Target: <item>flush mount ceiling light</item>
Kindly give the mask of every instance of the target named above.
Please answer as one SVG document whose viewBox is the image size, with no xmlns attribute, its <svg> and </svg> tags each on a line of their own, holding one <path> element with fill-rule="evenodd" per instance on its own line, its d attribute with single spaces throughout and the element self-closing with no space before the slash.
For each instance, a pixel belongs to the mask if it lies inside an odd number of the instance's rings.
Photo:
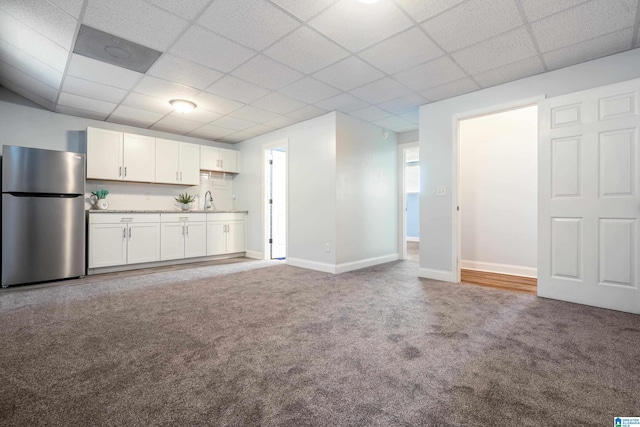
<svg viewBox="0 0 640 427">
<path fill-rule="evenodd" d="M 197 107 L 195 103 L 185 100 L 179 99 L 175 99 L 170 101 L 170 103 L 176 112 L 183 113 L 188 113 L 190 112 Z"/>
</svg>

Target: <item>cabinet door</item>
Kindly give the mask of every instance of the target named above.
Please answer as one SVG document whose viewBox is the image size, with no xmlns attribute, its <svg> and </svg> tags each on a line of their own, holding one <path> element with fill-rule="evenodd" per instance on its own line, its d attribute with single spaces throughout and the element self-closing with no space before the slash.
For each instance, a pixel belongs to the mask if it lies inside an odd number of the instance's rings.
<svg viewBox="0 0 640 427">
<path fill-rule="evenodd" d="M 122 180 L 123 168 L 122 162 L 123 154 L 123 133 L 115 131 L 93 128 L 87 128 L 87 179 Z"/>
<path fill-rule="evenodd" d="M 126 264 L 127 260 L 127 224 L 91 224 L 89 228 L 89 233 L 88 237 L 89 243 L 89 268 L 93 268 L 113 266 Z"/>
<path fill-rule="evenodd" d="M 226 172 L 230 172 L 234 173 L 238 172 L 238 152 L 234 150 L 220 149 L 220 170 Z"/>
<path fill-rule="evenodd" d="M 215 147 L 211 147 L 202 145 L 200 147 L 200 170 L 209 170 L 214 171 L 220 169 L 219 156 L 220 149 Z"/>
<path fill-rule="evenodd" d="M 138 224 L 129 224 L 128 229 L 128 251 L 127 264 L 160 261 L 160 223 L 140 223 Z"/>
<path fill-rule="evenodd" d="M 245 221 L 232 221 L 228 223 L 227 230 L 227 245 L 226 252 L 230 253 L 245 252 Z"/>
<path fill-rule="evenodd" d="M 146 136 L 124 133 L 124 155 L 123 159 L 124 169 L 124 180 L 130 181 L 147 182 L 155 182 L 155 138 Z"/>
<path fill-rule="evenodd" d="M 199 145 L 187 143 L 180 143 L 179 167 L 180 173 L 180 183 L 187 185 L 200 185 L 200 150 Z"/>
<path fill-rule="evenodd" d="M 179 184 L 179 178 L 180 164 L 179 160 L 180 152 L 180 143 L 175 141 L 157 138 L 155 144 L 155 182 L 162 183 L 175 184 Z"/>
<path fill-rule="evenodd" d="M 187 222 L 185 225 L 185 258 L 207 256 L 207 227 L 205 222 L 195 222 L 191 223 Z"/>
<path fill-rule="evenodd" d="M 226 222 L 220 222 L 214 221 L 212 222 L 207 222 L 207 255 L 218 255 L 226 253 L 226 235 L 225 228 Z"/>
<path fill-rule="evenodd" d="M 181 259 L 185 257 L 185 225 L 181 222 L 174 223 L 165 223 L 161 224 L 161 260 Z"/>
</svg>

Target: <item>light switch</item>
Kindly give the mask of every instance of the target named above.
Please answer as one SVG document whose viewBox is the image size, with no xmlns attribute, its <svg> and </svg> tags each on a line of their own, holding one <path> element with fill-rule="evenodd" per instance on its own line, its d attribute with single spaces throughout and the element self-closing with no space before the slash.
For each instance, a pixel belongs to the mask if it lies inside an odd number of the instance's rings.
<svg viewBox="0 0 640 427">
<path fill-rule="evenodd" d="M 436 195 L 439 196 L 446 196 L 447 194 L 446 187 L 442 186 L 441 187 L 437 187 L 437 191 Z"/>
</svg>

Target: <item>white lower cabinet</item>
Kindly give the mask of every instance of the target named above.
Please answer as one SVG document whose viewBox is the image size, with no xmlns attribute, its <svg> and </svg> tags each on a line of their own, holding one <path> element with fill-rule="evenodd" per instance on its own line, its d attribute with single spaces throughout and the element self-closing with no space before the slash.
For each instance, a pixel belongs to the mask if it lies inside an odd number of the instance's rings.
<svg viewBox="0 0 640 427">
<path fill-rule="evenodd" d="M 211 256 L 225 254 L 243 252 L 245 251 L 245 227 L 244 214 L 240 213 L 209 213 L 207 216 L 207 255 Z"/>
<path fill-rule="evenodd" d="M 161 261 L 205 256 L 207 255 L 206 244 L 206 214 L 191 213 L 183 214 L 161 214 L 161 219 L 162 223 L 161 230 Z"/>
</svg>

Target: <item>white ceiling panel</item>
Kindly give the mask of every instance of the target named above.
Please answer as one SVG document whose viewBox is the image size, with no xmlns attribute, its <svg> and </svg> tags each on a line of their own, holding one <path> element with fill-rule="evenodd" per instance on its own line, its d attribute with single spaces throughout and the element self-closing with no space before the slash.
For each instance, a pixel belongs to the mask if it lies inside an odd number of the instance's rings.
<svg viewBox="0 0 640 427">
<path fill-rule="evenodd" d="M 319 107 L 329 111 L 340 111 L 346 113 L 367 107 L 368 103 L 351 95 L 347 93 L 341 93 L 341 94 L 319 102 L 315 104 Z"/>
<path fill-rule="evenodd" d="M 146 128 L 160 119 L 164 116 L 163 114 L 120 105 L 113 112 L 110 117 L 110 119 L 116 117 L 120 119 L 128 119 L 144 125 Z"/>
<path fill-rule="evenodd" d="M 393 74 L 413 67 L 417 65 L 442 56 L 443 52 L 418 28 L 412 28 L 410 30 L 393 37 L 360 53 L 359 56 L 375 66 L 389 74 Z"/>
<path fill-rule="evenodd" d="M 274 3 L 278 5 L 303 21 L 307 20 L 320 12 L 331 4 L 336 2 L 336 0 L 270 0 Z"/>
<path fill-rule="evenodd" d="M 206 139 L 211 139 L 215 140 L 232 134 L 236 132 L 235 130 L 228 129 L 217 126 L 211 125 L 205 125 L 187 134 L 190 136 Z"/>
<path fill-rule="evenodd" d="M 206 89 L 207 92 L 244 103 L 250 103 L 266 95 L 270 92 L 269 90 L 253 84 L 246 82 L 231 75 L 227 75 Z"/>
<path fill-rule="evenodd" d="M 125 39 L 163 52 L 175 41 L 178 36 L 186 27 L 188 22 L 168 12 L 142 0 L 89 0 L 84 15 L 83 23 L 89 26 Z"/>
<path fill-rule="evenodd" d="M 211 0 L 145 0 L 151 3 L 186 20 L 192 20 L 197 17 L 204 8 Z"/>
<path fill-rule="evenodd" d="M 199 92 L 198 90 L 185 86 L 177 84 L 150 76 L 145 76 L 135 87 L 133 91 L 168 101 L 174 99 L 193 99 Z"/>
<path fill-rule="evenodd" d="M 480 89 L 479 85 L 469 78 L 463 78 L 463 79 L 447 83 L 421 92 L 422 95 L 427 99 L 432 102 L 474 91 Z"/>
<path fill-rule="evenodd" d="M 363 109 L 357 110 L 349 113 L 349 115 L 359 118 L 366 121 L 374 121 L 383 119 L 392 116 L 392 114 L 379 108 L 374 106 L 370 106 Z"/>
<path fill-rule="evenodd" d="M 259 125 L 256 125 L 246 129 L 245 132 L 255 135 L 261 135 L 266 133 L 271 132 L 276 129 L 272 127 L 261 124 L 257 124 Z"/>
<path fill-rule="evenodd" d="M 514 0 L 471 0 L 463 3 L 425 22 L 422 26 L 444 49 L 451 52 L 487 39 L 524 24 Z"/>
<path fill-rule="evenodd" d="M 124 89 L 130 89 L 135 86 L 143 75 L 133 71 L 102 62 L 76 54 L 72 54 L 71 60 L 69 65 L 68 74 L 69 75 L 104 84 L 110 86 L 118 87 Z"/>
<path fill-rule="evenodd" d="M 0 73 L 0 85 L 21 96 L 49 110 L 54 111 L 56 107 L 55 103 L 39 96 L 29 90 L 22 87 L 2 77 Z"/>
<path fill-rule="evenodd" d="M 277 90 L 303 77 L 303 74 L 289 67 L 279 63 L 263 55 L 258 55 L 245 63 L 241 66 L 234 70 L 233 75 L 242 79 L 272 90 Z"/>
<path fill-rule="evenodd" d="M 536 56 L 502 66 L 474 75 L 473 78 L 483 87 L 489 87 L 523 78 L 544 72 L 544 68 L 539 56 Z"/>
<path fill-rule="evenodd" d="M 359 51 L 376 43 L 413 25 L 412 23 L 396 5 L 389 1 L 381 1 L 371 4 L 364 4 L 360 2 L 351 0 L 341 0 L 308 22 L 310 25 L 348 49 L 353 52 Z"/>
<path fill-rule="evenodd" d="M 253 49 L 262 50 L 297 27 L 300 23 L 273 5 L 263 0 L 234 0 L 232 1 L 214 1 L 199 18 L 198 23 L 206 28 Z"/>
<path fill-rule="evenodd" d="M 312 105 L 308 105 L 302 108 L 288 113 L 287 115 L 298 120 L 302 121 L 311 119 L 327 113 L 327 111 L 318 107 Z"/>
<path fill-rule="evenodd" d="M 414 90 L 418 91 L 433 87 L 452 81 L 457 80 L 465 76 L 465 74 L 449 57 L 442 57 L 429 62 L 399 73 L 394 76 L 400 82 Z"/>
<path fill-rule="evenodd" d="M 109 115 L 109 114 L 95 112 L 78 109 L 72 107 L 68 107 L 60 105 L 58 105 L 55 110 L 58 113 L 80 117 L 82 117 L 96 120 L 105 121 Z"/>
<path fill-rule="evenodd" d="M 29 91 L 51 102 L 55 102 L 59 91 L 47 85 L 27 74 L 19 70 L 4 62 L 0 62 L 0 75 L 4 78 L 23 88 L 28 88 Z"/>
<path fill-rule="evenodd" d="M 265 122 L 262 124 L 275 128 L 273 129 L 277 129 L 291 125 L 297 122 L 297 120 L 287 116 L 281 115 Z"/>
<path fill-rule="evenodd" d="M 55 89 L 59 89 L 63 74 L 47 64 L 25 53 L 21 50 L 3 40 L 0 40 L 0 61 L 10 64 L 15 68 L 30 75 L 45 84 Z"/>
<path fill-rule="evenodd" d="M 596 37 L 629 27 L 634 25 L 637 7 L 637 0 L 593 0 L 531 24 L 531 28 L 540 48 L 543 53 L 585 41 Z"/>
<path fill-rule="evenodd" d="M 416 21 L 421 22 L 452 7 L 467 0 L 431 0 L 427 1 L 421 0 L 397 0 L 401 7 L 405 9 Z"/>
<path fill-rule="evenodd" d="M 138 120 L 131 117 L 125 117 L 121 116 L 109 115 L 106 121 L 108 122 L 120 124 L 140 128 L 147 128 L 153 123 L 146 121 L 142 120 Z"/>
<path fill-rule="evenodd" d="M 67 93 L 61 92 L 57 103 L 60 105 L 101 113 L 111 113 L 116 108 L 117 104 L 102 101 L 80 96 Z"/>
<path fill-rule="evenodd" d="M 69 50 L 74 39 L 77 20 L 58 7 L 46 1 L 26 0 L 4 0 L 0 2 L 0 9 L 12 16 L 23 23 L 67 50 Z"/>
<path fill-rule="evenodd" d="M 412 91 L 394 79 L 389 77 L 384 78 L 361 87 L 351 90 L 350 93 L 355 96 L 373 104 L 379 103 L 402 96 L 409 95 Z"/>
<path fill-rule="evenodd" d="M 263 123 L 267 121 L 275 118 L 279 116 L 279 114 L 271 111 L 266 110 L 253 106 L 247 105 L 229 114 L 229 116 L 257 123 Z"/>
<path fill-rule="evenodd" d="M 163 115 L 170 113 L 173 109 L 169 103 L 165 100 L 138 93 L 133 92 L 128 94 L 126 98 L 122 101 L 122 105 L 138 109 L 159 113 Z"/>
<path fill-rule="evenodd" d="M 385 74 L 363 61 L 357 57 L 353 56 L 339 62 L 316 73 L 312 76 L 335 87 L 346 91 L 381 78 Z"/>
<path fill-rule="evenodd" d="M 383 128 L 394 130 L 401 128 L 403 130 L 408 130 L 416 128 L 416 125 L 412 122 L 406 119 L 396 116 L 383 119 L 373 122 L 375 124 Z"/>
<path fill-rule="evenodd" d="M 57 6 L 75 18 L 79 18 L 84 2 L 84 0 L 47 0 L 48 2 Z"/>
<path fill-rule="evenodd" d="M 163 54 L 147 73 L 149 75 L 198 89 L 204 89 L 223 76 L 223 73 L 211 69 L 187 60 L 168 54 Z"/>
<path fill-rule="evenodd" d="M 213 125 L 226 128 L 231 129 L 238 131 L 244 130 L 250 127 L 255 126 L 255 122 L 245 120 L 229 116 L 225 116 L 219 119 L 218 119 L 211 123 Z"/>
<path fill-rule="evenodd" d="M 185 134 L 195 130 L 196 129 L 202 127 L 202 123 L 195 121 L 186 119 L 186 118 L 170 115 L 165 117 L 164 117 L 151 126 L 151 129 L 182 134 Z"/>
<path fill-rule="evenodd" d="M 523 26 L 515 30 L 485 41 L 471 47 L 464 49 L 452 54 L 453 57 L 464 70 L 470 74 L 475 74 L 530 57 L 537 54 L 537 52 L 528 32 Z"/>
<path fill-rule="evenodd" d="M 270 57 L 289 66 L 305 73 L 312 73 L 333 63 L 349 55 L 347 51 L 316 32 L 306 27 L 301 27 L 296 30 L 272 46 L 267 49 L 264 53 Z M 308 48 L 313 45 L 313 49 Z"/>
<path fill-rule="evenodd" d="M 529 21 L 535 21 L 564 10 L 589 0 L 537 0 L 535 1 L 521 1 L 521 4 Z"/>
<path fill-rule="evenodd" d="M 64 81 L 62 87 L 63 92 L 95 99 L 116 104 L 120 103 L 128 93 L 126 90 L 86 80 L 71 76 L 67 76 Z"/>
<path fill-rule="evenodd" d="M 410 111 L 417 110 L 419 106 L 424 104 L 428 101 L 424 97 L 416 93 L 412 93 L 412 94 L 402 97 L 397 98 L 378 104 L 378 108 L 379 107 L 396 115 L 400 115 Z"/>
<path fill-rule="evenodd" d="M 317 80 L 311 77 L 305 77 L 280 90 L 279 92 L 292 98 L 311 104 L 339 94 L 341 91 Z"/>
<path fill-rule="evenodd" d="M 192 26 L 177 42 L 170 50 L 171 53 L 208 67 L 225 72 L 229 72 L 247 60 L 256 53 L 254 51 L 211 32 L 199 26 Z"/>
<path fill-rule="evenodd" d="M 219 141 L 231 144 L 233 144 L 247 140 L 253 138 L 255 135 L 252 134 L 244 131 L 240 131 L 233 134 L 220 139 Z"/>
<path fill-rule="evenodd" d="M 202 108 L 208 111 L 219 113 L 225 115 L 240 108 L 245 104 L 222 97 L 204 92 L 202 92 L 192 100 L 197 104 L 199 108 Z"/>
<path fill-rule="evenodd" d="M 192 121 L 200 122 L 200 126 L 203 123 L 208 123 L 221 117 L 222 117 L 222 114 L 217 113 L 205 110 L 199 107 L 186 114 L 174 111 L 169 115 L 173 117 L 183 118 Z"/>
<path fill-rule="evenodd" d="M 627 50 L 632 41 L 634 29 L 630 28 L 602 36 L 580 43 L 556 50 L 543 54 L 543 57 L 550 70 L 569 66 L 618 52 Z"/>
</svg>

